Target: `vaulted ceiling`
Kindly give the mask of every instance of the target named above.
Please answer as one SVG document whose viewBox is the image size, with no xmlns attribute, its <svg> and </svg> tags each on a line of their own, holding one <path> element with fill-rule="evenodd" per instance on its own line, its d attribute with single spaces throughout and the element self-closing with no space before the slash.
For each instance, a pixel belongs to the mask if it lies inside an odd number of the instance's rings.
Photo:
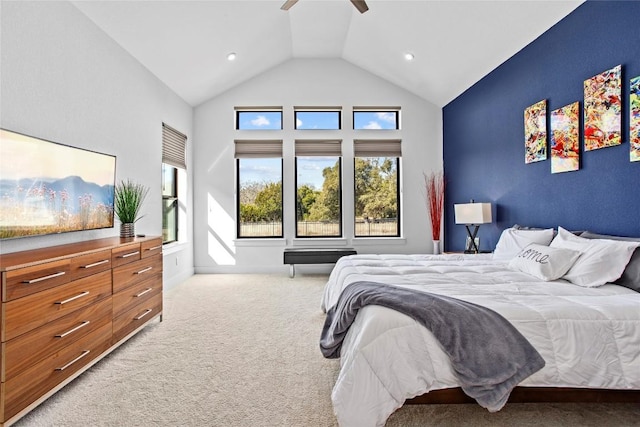
<svg viewBox="0 0 640 427">
<path fill-rule="evenodd" d="M 370 10 L 360 14 L 348 0 L 301 0 L 287 11 L 279 9 L 285 0 L 190 1 L 186 0 L 131 0 L 125 1 L 97 0 L 93 1 L 71 1 L 77 8 L 190 105 L 195 106 L 275 66 L 293 58 L 340 58 L 391 82 L 439 106 L 444 106 L 492 70 L 524 47 L 580 5 L 584 0 L 483 1 L 425 0 L 366 0 Z M 411 62 L 404 58 L 406 52 L 415 55 Z M 228 61 L 227 54 L 236 53 L 235 61 Z"/>
</svg>

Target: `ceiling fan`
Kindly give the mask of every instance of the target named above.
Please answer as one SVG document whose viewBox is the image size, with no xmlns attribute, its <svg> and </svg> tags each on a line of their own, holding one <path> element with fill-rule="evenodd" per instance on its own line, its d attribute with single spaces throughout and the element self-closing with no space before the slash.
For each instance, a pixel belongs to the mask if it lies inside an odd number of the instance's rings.
<svg viewBox="0 0 640 427">
<path fill-rule="evenodd" d="M 356 8 L 360 13 L 364 13 L 369 9 L 365 1 L 366 0 L 350 0 L 351 2 Z M 281 7 L 282 10 L 289 10 L 292 6 L 298 2 L 298 0 L 286 0 L 284 4 Z"/>
</svg>

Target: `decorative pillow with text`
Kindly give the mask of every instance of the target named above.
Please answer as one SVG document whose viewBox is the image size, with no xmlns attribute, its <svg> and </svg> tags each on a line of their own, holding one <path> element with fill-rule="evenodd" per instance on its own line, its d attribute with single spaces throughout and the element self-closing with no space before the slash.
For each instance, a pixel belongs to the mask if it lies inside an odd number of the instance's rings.
<svg viewBox="0 0 640 427">
<path fill-rule="evenodd" d="M 510 260 L 526 247 L 529 243 L 535 243 L 548 246 L 552 240 L 554 235 L 554 229 L 532 229 L 520 230 L 513 228 L 508 228 L 502 232 L 493 254 L 493 259 L 500 260 Z"/>
<path fill-rule="evenodd" d="M 581 254 L 579 251 L 552 247 L 533 243 L 528 245 L 513 258 L 508 264 L 511 269 L 524 272 L 546 281 L 556 280 L 564 276 L 567 272 L 574 264 Z"/>
</svg>

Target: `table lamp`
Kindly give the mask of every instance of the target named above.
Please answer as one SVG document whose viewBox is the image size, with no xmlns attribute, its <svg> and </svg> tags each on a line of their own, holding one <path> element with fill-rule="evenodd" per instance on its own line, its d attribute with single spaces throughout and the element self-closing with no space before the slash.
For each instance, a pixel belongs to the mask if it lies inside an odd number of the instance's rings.
<svg viewBox="0 0 640 427">
<path fill-rule="evenodd" d="M 479 248 L 475 241 L 480 224 L 492 223 L 492 214 L 491 203 L 474 203 L 473 200 L 469 203 L 461 204 L 454 204 L 454 208 L 455 224 L 464 224 L 471 242 L 472 251 L 465 250 L 465 253 L 479 253 Z M 469 228 L 473 226 L 473 231 Z"/>
</svg>

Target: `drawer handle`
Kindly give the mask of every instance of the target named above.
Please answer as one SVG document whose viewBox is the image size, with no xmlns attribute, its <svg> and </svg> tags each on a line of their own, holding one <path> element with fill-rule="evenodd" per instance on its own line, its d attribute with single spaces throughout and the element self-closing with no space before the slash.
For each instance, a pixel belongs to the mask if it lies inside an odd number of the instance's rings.
<svg viewBox="0 0 640 427">
<path fill-rule="evenodd" d="M 153 311 L 152 309 L 147 309 L 145 312 L 137 317 L 134 318 L 134 320 L 140 320 Z"/>
<path fill-rule="evenodd" d="M 21 283 L 27 284 L 31 284 L 61 276 L 65 275 L 66 273 L 65 271 L 61 271 L 50 275 L 34 279 L 29 280 L 25 280 Z"/>
<path fill-rule="evenodd" d="M 68 335 L 90 324 L 90 321 L 84 321 L 79 325 L 61 334 L 55 335 L 55 338 L 63 338 Z"/>
<path fill-rule="evenodd" d="M 110 262 L 110 260 L 106 259 L 101 261 L 79 267 L 85 269 L 86 269 L 94 267 L 105 264 Z"/>
<path fill-rule="evenodd" d="M 81 293 L 75 296 L 74 296 L 62 301 L 58 301 L 54 304 L 61 305 L 68 303 L 85 296 L 90 294 L 90 292 L 89 291 L 85 291 Z"/>
<path fill-rule="evenodd" d="M 141 252 L 138 251 L 136 251 L 131 253 L 125 254 L 118 256 L 118 258 L 126 258 L 137 255 Z"/>
<path fill-rule="evenodd" d="M 146 272 L 152 270 L 152 268 L 154 267 L 151 266 L 147 267 L 141 270 L 134 273 L 135 274 L 141 274 Z"/>
<path fill-rule="evenodd" d="M 153 288 L 147 288 L 147 289 L 138 294 L 135 295 L 135 297 L 140 297 L 144 295 L 153 290 Z"/>
<path fill-rule="evenodd" d="M 145 250 L 152 251 L 157 250 L 162 248 L 162 245 L 158 245 L 160 246 L 156 246 L 148 248 Z"/>
<path fill-rule="evenodd" d="M 63 366 L 55 369 L 57 371 L 63 371 L 90 353 L 90 350 L 85 350 L 77 357 Z"/>
</svg>

